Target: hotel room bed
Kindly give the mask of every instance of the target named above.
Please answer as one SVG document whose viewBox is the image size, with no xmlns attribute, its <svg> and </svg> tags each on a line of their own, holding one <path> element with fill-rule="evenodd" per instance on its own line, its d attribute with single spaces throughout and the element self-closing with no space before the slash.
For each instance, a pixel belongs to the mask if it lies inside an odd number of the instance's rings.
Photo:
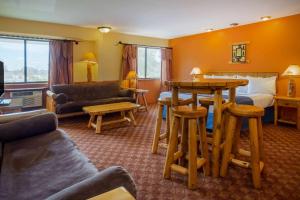
<svg viewBox="0 0 300 200">
<path fill-rule="evenodd" d="M 255 94 L 247 94 L 237 95 L 236 98 L 236 102 L 239 104 L 253 105 L 261 107 L 265 109 L 265 114 L 263 118 L 262 119 L 263 123 L 272 123 L 274 119 L 274 106 L 273 108 L 274 100 L 274 96 L 270 94 L 267 94 L 257 93 Z M 210 106 L 209 109 L 207 123 L 206 128 L 212 130 L 213 126 L 213 120 L 214 116 L 213 111 L 213 106 Z M 170 91 L 166 92 L 161 92 L 160 94 L 160 98 L 171 97 L 172 93 Z M 178 98 L 185 99 L 191 98 L 191 94 L 187 93 L 180 93 Z M 246 119 L 243 123 L 242 129 L 245 130 L 249 127 L 248 126 Z M 228 100 L 228 96 L 226 91 L 224 91 L 223 97 L 226 101 Z M 206 97 L 208 97 L 211 95 L 198 95 L 198 99 Z M 167 117 L 166 116 L 166 107 L 164 107 L 163 114 L 163 118 Z"/>
<path fill-rule="evenodd" d="M 262 119 L 263 123 L 269 123 L 273 122 L 274 118 L 274 110 L 273 106 L 274 100 L 274 96 L 276 93 L 276 83 L 278 75 L 278 72 L 213 72 L 204 74 L 204 78 L 208 79 L 211 78 L 216 79 L 220 78 L 225 79 L 248 79 L 249 83 L 247 86 L 242 86 L 237 88 L 236 94 L 236 103 L 241 104 L 253 105 L 261 107 L 265 109 L 265 114 Z M 212 130 L 213 126 L 213 108 L 211 105 L 208 114 L 207 128 Z M 191 94 L 185 93 L 180 93 L 178 98 L 186 99 L 191 98 Z M 166 92 L 162 92 L 159 97 L 171 97 L 171 92 L 170 91 Z M 223 93 L 223 97 L 225 100 L 228 99 L 228 91 L 224 90 Z M 247 129 L 248 127 L 247 121 L 245 119 L 242 129 Z M 210 96 L 208 95 L 198 95 L 198 98 Z M 166 113 L 166 109 L 164 109 L 163 116 L 165 117 Z"/>
<path fill-rule="evenodd" d="M 263 123 L 269 123 L 273 122 L 274 117 L 274 111 L 273 106 L 274 100 L 274 96 L 270 94 L 254 93 L 256 94 L 241 94 L 236 96 L 236 102 L 239 104 L 253 105 L 257 106 L 262 107 L 265 109 L 265 115 L 262 119 Z M 208 114 L 207 129 L 212 129 L 213 127 L 213 106 L 210 106 Z M 180 93 L 178 98 L 185 99 L 191 98 L 191 94 L 187 93 Z M 161 92 L 160 94 L 160 98 L 171 97 L 171 93 L 172 92 L 169 91 L 165 92 Z M 246 120 L 244 121 L 242 129 L 244 130 L 248 128 L 248 125 Z M 223 97 L 227 102 L 228 98 L 227 91 L 224 91 Z M 197 98 L 199 99 L 204 97 L 208 97 L 211 95 L 198 95 Z M 166 116 L 166 106 L 163 111 L 163 118 L 167 117 Z"/>
</svg>

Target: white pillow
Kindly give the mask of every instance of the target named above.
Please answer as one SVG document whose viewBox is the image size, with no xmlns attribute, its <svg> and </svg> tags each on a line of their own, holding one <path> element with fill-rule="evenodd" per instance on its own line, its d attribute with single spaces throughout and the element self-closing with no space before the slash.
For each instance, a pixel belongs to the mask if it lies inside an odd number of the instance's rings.
<svg viewBox="0 0 300 200">
<path fill-rule="evenodd" d="M 212 79 L 213 77 L 213 75 L 204 75 L 204 78 L 207 79 Z"/>
<path fill-rule="evenodd" d="M 236 79 L 236 75 L 213 75 L 213 78 L 216 79 Z"/>
<path fill-rule="evenodd" d="M 272 76 L 274 77 L 263 78 L 259 77 L 248 77 L 249 82 L 248 91 L 250 94 L 257 93 L 270 94 L 275 95 L 276 93 L 276 76 Z"/>
<path fill-rule="evenodd" d="M 228 97 L 229 93 L 229 90 L 223 90 L 222 93 L 222 95 L 227 95 Z"/>
<path fill-rule="evenodd" d="M 248 88 L 249 84 L 245 86 L 241 86 L 237 87 L 237 94 L 248 94 Z M 248 75 L 247 77 L 243 76 L 239 76 L 238 74 L 237 79 L 247 79 L 248 81 Z"/>
</svg>

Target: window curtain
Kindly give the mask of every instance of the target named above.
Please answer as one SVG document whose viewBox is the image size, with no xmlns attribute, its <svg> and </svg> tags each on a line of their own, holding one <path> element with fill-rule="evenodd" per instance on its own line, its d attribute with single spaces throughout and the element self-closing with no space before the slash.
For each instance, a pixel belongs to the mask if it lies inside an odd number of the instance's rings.
<svg viewBox="0 0 300 200">
<path fill-rule="evenodd" d="M 49 83 L 50 85 L 61 84 L 69 84 L 73 82 L 73 45 L 72 41 L 55 40 L 51 40 L 49 44 L 50 56 L 50 72 Z"/>
<path fill-rule="evenodd" d="M 161 91 L 167 91 L 170 89 L 165 85 L 165 81 L 171 80 L 172 68 L 172 49 L 168 48 L 162 48 L 161 51 L 162 64 L 161 73 Z"/>
<path fill-rule="evenodd" d="M 122 60 L 122 74 L 123 80 L 125 80 L 127 75 L 129 71 L 137 71 L 137 46 L 135 45 L 124 45 L 123 49 Z"/>
</svg>

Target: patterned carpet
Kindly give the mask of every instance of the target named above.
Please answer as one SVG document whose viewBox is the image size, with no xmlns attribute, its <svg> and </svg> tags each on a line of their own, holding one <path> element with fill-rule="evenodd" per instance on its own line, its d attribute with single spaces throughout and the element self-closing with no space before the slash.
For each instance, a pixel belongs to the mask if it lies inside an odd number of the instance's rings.
<svg viewBox="0 0 300 200">
<path fill-rule="evenodd" d="M 265 125 L 263 129 L 264 133 L 264 140 L 266 159 L 266 167 L 262 179 L 262 190 L 253 189 L 250 171 L 234 166 L 230 167 L 226 178 L 220 178 L 204 177 L 199 172 L 198 181 L 198 189 L 191 191 L 186 188 L 187 179 L 180 175 L 173 173 L 171 180 L 163 180 L 162 175 L 165 155 L 165 151 L 160 149 L 158 154 L 154 155 L 150 152 L 155 123 L 156 113 L 156 105 L 151 105 L 148 112 L 140 112 L 136 113 L 137 127 L 129 126 L 126 124 L 118 124 L 115 128 L 106 126 L 100 135 L 95 134 L 93 130 L 87 128 L 88 117 L 81 117 L 66 119 L 60 121 L 60 128 L 64 129 L 78 145 L 82 152 L 86 154 L 97 167 L 101 169 L 114 165 L 119 165 L 125 167 L 132 175 L 137 185 L 138 193 L 138 199 L 168 199 L 172 200 L 193 199 L 264 199 L 280 200 L 287 199 L 300 199 L 300 132 L 292 127 L 281 126 L 277 127 L 271 124 Z M 242 136 L 243 146 L 247 146 L 245 139 L 246 137 Z"/>
</svg>

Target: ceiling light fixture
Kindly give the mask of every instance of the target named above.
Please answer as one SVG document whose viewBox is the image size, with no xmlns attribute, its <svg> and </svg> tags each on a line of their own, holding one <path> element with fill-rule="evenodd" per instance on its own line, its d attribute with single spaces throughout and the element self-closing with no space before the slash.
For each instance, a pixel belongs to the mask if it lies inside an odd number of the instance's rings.
<svg viewBox="0 0 300 200">
<path fill-rule="evenodd" d="M 234 27 L 239 25 L 239 23 L 231 23 L 230 26 Z"/>
<path fill-rule="evenodd" d="M 111 32 L 109 31 L 113 28 L 106 26 L 101 26 L 96 28 L 102 33 L 106 33 Z"/>
<path fill-rule="evenodd" d="M 209 28 L 211 29 L 207 29 L 206 32 L 210 32 L 214 30 L 215 29 Z"/>
<path fill-rule="evenodd" d="M 272 18 L 270 17 L 272 16 L 264 16 L 260 18 L 262 21 L 266 21 Z"/>
</svg>

